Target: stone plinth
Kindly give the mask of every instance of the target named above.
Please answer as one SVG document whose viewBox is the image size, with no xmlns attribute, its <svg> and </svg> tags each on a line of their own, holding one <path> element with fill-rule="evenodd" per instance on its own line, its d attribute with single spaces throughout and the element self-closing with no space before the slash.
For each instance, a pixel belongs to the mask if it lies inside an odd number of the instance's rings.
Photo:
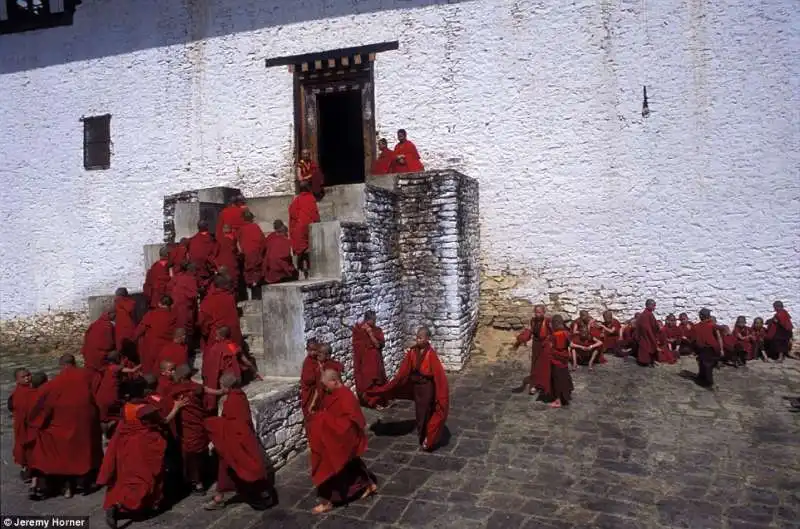
<svg viewBox="0 0 800 529">
<path fill-rule="evenodd" d="M 299 383 L 297 377 L 266 377 L 263 381 L 254 382 L 244 388 L 249 400 L 255 430 L 265 450 L 270 466 L 276 470 L 282 467 L 289 460 L 305 448 L 306 441 L 299 395 Z"/>
<path fill-rule="evenodd" d="M 160 259 L 160 250 L 164 245 L 164 243 L 159 243 L 155 244 L 150 244 L 144 245 L 143 249 L 144 263 L 144 269 L 146 273 L 152 265 Z"/>
</svg>

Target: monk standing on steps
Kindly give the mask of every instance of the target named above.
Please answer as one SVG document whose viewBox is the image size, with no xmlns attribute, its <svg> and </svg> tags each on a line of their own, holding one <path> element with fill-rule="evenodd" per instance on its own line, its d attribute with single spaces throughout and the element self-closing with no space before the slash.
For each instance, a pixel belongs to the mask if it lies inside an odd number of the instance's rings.
<svg viewBox="0 0 800 529">
<path fill-rule="evenodd" d="M 204 385 L 215 390 L 220 388 L 220 376 L 226 372 L 232 372 L 240 382 L 246 372 L 248 379 L 258 378 L 258 374 L 255 367 L 244 354 L 240 346 L 230 339 L 231 335 L 230 328 L 222 326 L 217 329 L 217 338 L 215 343 L 206 348 L 203 355 L 202 376 Z M 218 400 L 214 394 L 206 394 L 204 402 L 206 408 L 209 412 L 216 413 Z"/>
<path fill-rule="evenodd" d="M 265 245 L 263 265 L 263 273 L 266 283 L 271 284 L 297 280 L 298 278 L 298 272 L 293 262 L 292 255 L 292 243 L 288 236 L 288 229 L 281 220 L 275 220 L 273 224 L 274 231 L 267 235 L 265 241 Z"/>
<path fill-rule="evenodd" d="M 116 344 L 114 332 L 114 327 L 115 313 L 112 311 L 106 311 L 96 320 L 90 325 L 85 333 L 83 345 L 81 349 L 81 353 L 84 361 L 84 367 L 92 371 L 94 375 L 100 376 L 106 363 L 106 356 L 112 351 L 116 350 Z"/>
<path fill-rule="evenodd" d="M 114 333 L 116 349 L 123 355 L 124 363 L 131 362 L 131 364 L 135 363 L 136 357 L 136 346 L 133 338 L 135 333 L 137 323 L 135 317 L 136 302 L 129 294 L 126 288 L 118 288 L 115 293 L 114 304 Z"/>
<path fill-rule="evenodd" d="M 379 400 L 365 398 L 365 393 L 368 389 L 386 384 L 387 380 L 382 353 L 385 343 L 385 339 L 382 329 L 376 325 L 376 312 L 369 310 L 365 312 L 363 321 L 355 325 L 352 330 L 353 365 L 356 389 L 361 403 L 371 408 L 382 409 L 385 404 Z"/>
<path fill-rule="evenodd" d="M 546 346 L 552 331 L 549 318 L 545 317 L 546 308 L 544 304 L 539 304 L 534 307 L 534 314 L 530 323 L 530 327 L 525 329 L 518 337 L 513 346 L 515 350 L 521 345 L 526 343 L 530 340 L 532 341 L 531 358 L 531 365 L 529 375 L 529 393 L 534 396 L 538 390 L 543 395 L 550 394 L 550 349 Z"/>
<path fill-rule="evenodd" d="M 229 287 L 230 283 L 228 279 L 222 276 L 217 276 L 199 307 L 198 325 L 201 335 L 201 347 L 203 351 L 217 340 L 217 330 L 224 325 L 230 329 L 230 339 L 236 344 L 241 346 L 243 341 L 235 296 L 231 293 Z"/>
<path fill-rule="evenodd" d="M 306 191 L 312 193 L 316 200 L 321 200 L 324 196 L 324 177 L 322 172 L 316 163 L 312 158 L 310 149 L 303 149 L 301 152 L 301 157 L 297 165 L 297 176 L 298 186 L 301 191 Z"/>
<path fill-rule="evenodd" d="M 376 175 L 381 175 L 388 174 L 395 158 L 395 154 L 393 150 L 388 147 L 388 143 L 385 138 L 381 138 L 378 143 L 378 149 L 379 153 L 377 158 L 373 163 L 371 174 Z"/>
<path fill-rule="evenodd" d="M 255 221 L 254 215 L 249 211 L 243 212 L 244 224 L 239 228 L 238 239 L 238 243 L 240 252 L 243 257 L 243 273 L 245 285 L 248 287 L 250 299 L 254 299 L 256 288 L 263 282 L 263 263 L 265 248 L 265 236 L 259 225 Z"/>
<path fill-rule="evenodd" d="M 645 309 L 637 318 L 635 330 L 635 339 L 637 343 L 637 360 L 640 365 L 654 367 L 656 362 L 658 346 L 658 335 L 660 331 L 654 313 L 656 306 L 656 302 L 651 299 L 647 299 Z"/>
<path fill-rule="evenodd" d="M 205 427 L 219 459 L 216 492 L 211 501 L 204 506 L 206 510 L 222 509 L 226 504 L 225 493 L 236 492 L 255 509 L 260 510 L 267 508 L 274 502 L 273 490 L 269 480 L 263 450 L 254 430 L 249 402 L 246 395 L 239 387 L 240 381 L 232 372 L 226 372 L 220 378 L 220 384 L 224 394 L 221 416 L 205 418 Z"/>
<path fill-rule="evenodd" d="M 417 332 L 415 344 L 409 349 L 394 378 L 384 386 L 367 390 L 366 394 L 367 398 L 376 398 L 413 400 L 415 404 L 416 424 L 421 449 L 431 451 L 436 448 L 441 438 L 449 410 L 449 392 L 446 374 L 437 354 L 430 343 L 430 330 L 426 327 L 421 327 Z"/>
<path fill-rule="evenodd" d="M 157 307 L 161 299 L 167 292 L 167 286 L 170 280 L 169 255 L 169 250 L 166 246 L 162 246 L 159 251 L 159 260 L 152 264 L 147 272 L 143 288 L 143 293 L 149 301 L 151 309 Z"/>
<path fill-rule="evenodd" d="M 236 236 L 232 228 L 225 224 L 222 228 L 222 234 L 217 240 L 217 251 L 212 260 L 219 275 L 225 273 L 231 282 L 230 288 L 234 294 L 238 292 L 239 288 L 239 254 Z M 222 271 L 224 266 L 225 272 Z"/>
<path fill-rule="evenodd" d="M 204 289 L 208 287 L 213 273 L 213 264 L 212 260 L 217 251 L 217 243 L 213 236 L 209 233 L 209 228 L 207 220 L 200 220 L 197 225 L 198 232 L 190 238 L 187 244 L 187 257 L 188 261 L 194 264 L 199 288 Z"/>
<path fill-rule="evenodd" d="M 170 296 L 164 294 L 158 307 L 147 312 L 137 327 L 134 338 L 138 340 L 138 348 L 143 374 L 155 374 L 158 369 L 158 360 L 161 350 L 173 341 L 176 324 L 176 319 L 171 310 L 172 300 Z"/>
<path fill-rule="evenodd" d="M 339 371 L 326 368 L 321 375 L 322 391 L 316 395 L 311 405 L 311 415 L 306 426 L 310 453 L 312 481 L 317 488 L 320 503 L 312 511 L 315 515 L 331 511 L 334 506 L 343 504 L 355 498 L 365 498 L 378 491 L 374 476 L 368 471 L 361 457 L 367 448 L 366 422 L 357 399 L 350 390 L 342 384 Z"/>
<path fill-rule="evenodd" d="M 306 348 L 307 355 L 302 366 L 300 384 L 300 392 L 301 408 L 305 417 L 308 417 L 310 410 L 310 405 L 315 395 L 320 389 L 320 382 L 322 372 L 327 369 L 332 369 L 342 373 L 345 367 L 339 362 L 331 359 L 331 349 L 328 344 L 318 343 L 316 339 L 312 338 L 307 341 Z"/>
<path fill-rule="evenodd" d="M 167 288 L 167 294 L 173 299 L 172 311 L 175 315 L 177 328 L 183 328 L 187 344 L 193 344 L 194 331 L 197 315 L 197 304 L 199 289 L 196 277 L 194 263 L 184 263 L 175 269 Z"/>
<path fill-rule="evenodd" d="M 239 230 L 244 223 L 243 213 L 249 211 L 243 194 L 237 194 L 231 199 L 226 207 L 222 209 L 217 219 L 216 226 L 216 237 L 219 242 L 223 236 L 223 227 L 226 225 L 230 227 L 234 235 L 237 236 Z"/>
<path fill-rule="evenodd" d="M 309 251 L 310 225 L 320 221 L 320 218 L 316 200 L 310 191 L 305 190 L 301 188 L 301 192 L 294 198 L 290 205 L 288 210 L 289 216 L 289 233 L 293 251 L 297 259 L 297 268 L 301 271 L 307 280 L 310 266 Z"/>
<path fill-rule="evenodd" d="M 403 128 L 397 131 L 398 142 L 394 148 L 394 160 L 391 167 L 391 173 L 417 172 L 424 171 L 424 167 L 421 161 L 416 147 L 412 142 L 407 139 L 407 133 Z"/>
</svg>

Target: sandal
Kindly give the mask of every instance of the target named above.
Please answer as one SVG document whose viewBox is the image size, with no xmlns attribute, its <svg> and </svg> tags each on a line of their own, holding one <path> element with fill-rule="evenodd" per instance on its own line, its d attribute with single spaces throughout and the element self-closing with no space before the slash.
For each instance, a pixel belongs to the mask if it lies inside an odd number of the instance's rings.
<svg viewBox="0 0 800 529">
<path fill-rule="evenodd" d="M 361 496 L 360 499 L 364 499 L 369 497 L 377 493 L 378 488 L 376 484 L 374 483 L 373 483 L 367 487 Z"/>
<path fill-rule="evenodd" d="M 218 498 L 217 500 L 218 496 L 214 496 L 212 500 L 204 504 L 203 508 L 208 511 L 219 510 L 225 507 L 225 502 L 224 498 Z"/>
<path fill-rule="evenodd" d="M 312 514 L 323 514 L 329 512 L 333 509 L 333 505 L 330 503 L 325 502 L 327 503 L 321 503 L 316 506 L 312 509 Z"/>
</svg>

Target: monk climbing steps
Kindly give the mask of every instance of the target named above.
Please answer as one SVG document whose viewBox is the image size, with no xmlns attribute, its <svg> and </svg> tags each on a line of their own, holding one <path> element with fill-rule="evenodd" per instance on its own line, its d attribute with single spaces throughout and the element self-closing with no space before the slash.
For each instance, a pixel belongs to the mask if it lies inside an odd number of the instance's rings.
<svg viewBox="0 0 800 529">
<path fill-rule="evenodd" d="M 292 248 L 297 260 L 297 267 L 303 274 L 307 280 L 310 266 L 309 253 L 310 225 L 320 221 L 317 202 L 313 195 L 308 191 L 301 191 L 293 200 L 289 207 L 289 231 Z"/>
<path fill-rule="evenodd" d="M 265 248 L 265 237 L 263 232 L 259 225 L 255 222 L 255 216 L 249 211 L 244 211 L 243 216 L 244 222 L 240 228 L 238 234 L 238 244 L 240 253 L 243 257 L 243 275 L 245 284 L 248 288 L 250 298 L 253 299 L 256 289 L 263 282 L 263 264 Z"/>
<path fill-rule="evenodd" d="M 114 330 L 115 313 L 112 311 L 106 311 L 96 320 L 91 324 L 84 335 L 84 341 L 81 349 L 81 353 L 83 357 L 84 367 L 91 370 L 95 376 L 100 376 L 106 363 L 106 356 L 112 351 L 116 350 L 116 344 Z"/>
<path fill-rule="evenodd" d="M 202 376 L 204 385 L 213 389 L 220 389 L 220 376 L 226 372 L 232 372 L 240 382 L 244 375 L 250 380 L 258 377 L 256 367 L 243 352 L 239 344 L 231 340 L 231 330 L 226 326 L 222 326 L 217 329 L 217 335 L 215 343 L 207 348 L 203 353 Z M 218 400 L 215 395 L 206 394 L 204 401 L 205 408 L 212 413 L 217 410 Z"/>
<path fill-rule="evenodd" d="M 266 283 L 271 284 L 297 280 L 298 278 L 298 272 L 293 262 L 292 255 L 292 244 L 288 234 L 288 229 L 281 220 L 275 220 L 273 224 L 274 231 L 267 235 L 265 243 L 263 266 L 263 273 Z"/>
<path fill-rule="evenodd" d="M 184 264 L 188 261 L 188 246 L 189 238 L 183 236 L 180 241 L 169 249 L 168 262 L 170 268 L 173 274 Z"/>
<path fill-rule="evenodd" d="M 322 390 L 311 405 L 312 413 L 306 425 L 310 453 L 312 482 L 316 486 L 320 502 L 312 511 L 315 515 L 324 513 L 355 498 L 364 498 L 377 492 L 375 478 L 369 471 L 361 458 L 367 447 L 366 422 L 357 399 L 349 389 L 341 383 L 341 374 L 337 370 L 327 369 L 322 372 L 321 380 Z"/>
<path fill-rule="evenodd" d="M 267 508 L 274 503 L 274 492 L 268 475 L 264 452 L 257 438 L 252 421 L 251 411 L 247 397 L 240 387 L 240 381 L 232 372 L 226 372 L 220 378 L 220 385 L 225 394 L 223 401 L 221 416 L 205 418 L 205 427 L 219 459 L 216 492 L 210 502 L 205 505 L 205 509 L 212 510 L 223 508 L 226 504 L 225 495 L 230 492 L 235 493 L 250 504 L 254 509 L 261 510 Z"/>
<path fill-rule="evenodd" d="M 411 141 L 407 139 L 407 133 L 403 128 L 397 131 L 398 142 L 394 148 L 394 155 L 395 157 L 390 169 L 392 173 L 417 172 L 424 171 L 424 167 L 421 161 L 416 147 Z"/>
<path fill-rule="evenodd" d="M 332 369 L 341 373 L 344 371 L 344 367 L 341 363 L 330 358 L 331 350 L 329 344 L 319 343 L 313 338 L 307 341 L 306 346 L 306 351 L 307 355 L 302 365 L 300 384 L 300 392 L 301 408 L 306 418 L 310 411 L 309 407 L 314 396 L 320 389 L 321 373 L 327 369 Z"/>
<path fill-rule="evenodd" d="M 29 450 L 25 448 L 24 444 L 28 437 L 28 430 L 27 425 L 29 412 L 35 403 L 37 392 L 32 385 L 30 372 L 24 368 L 17 368 L 14 373 L 16 385 L 8 400 L 8 408 L 13 417 L 13 428 L 14 442 L 12 454 L 15 463 L 21 467 L 20 475 L 24 481 L 30 482 L 30 473 L 28 469 L 28 454 Z"/>
<path fill-rule="evenodd" d="M 204 351 L 217 340 L 217 330 L 224 325 L 230 330 L 230 340 L 236 344 L 241 346 L 243 342 L 236 299 L 230 290 L 230 281 L 225 277 L 217 276 L 199 306 L 198 325 L 201 336 L 201 349 Z"/>
<path fill-rule="evenodd" d="M 551 361 L 551 397 L 553 400 L 550 405 L 551 408 L 558 408 L 569 405 L 571 399 L 571 395 L 574 388 L 569 368 L 569 364 L 571 359 L 570 350 L 570 334 L 565 328 L 563 320 L 560 315 L 554 315 L 551 320 L 553 333 L 550 339 L 552 352 Z"/>
<path fill-rule="evenodd" d="M 114 321 L 114 333 L 116 350 L 123 354 L 124 359 L 134 365 L 137 359 L 136 354 L 136 344 L 134 338 L 137 323 L 136 318 L 136 302 L 132 296 L 130 296 L 126 288 L 118 288 L 115 293 L 113 313 L 115 314 Z"/>
<path fill-rule="evenodd" d="M 353 365 L 356 388 L 357 393 L 361 402 L 368 407 L 382 409 L 386 403 L 376 400 L 366 398 L 365 393 L 368 389 L 386 384 L 387 380 L 382 353 L 385 343 L 385 339 L 382 329 L 377 326 L 377 317 L 375 311 L 369 310 L 365 312 L 363 320 L 355 325 L 352 330 Z"/>
<path fill-rule="evenodd" d="M 654 367 L 657 359 L 658 339 L 659 328 L 654 313 L 657 304 L 653 299 L 646 300 L 645 309 L 639 316 L 636 322 L 635 336 L 637 353 L 637 361 L 640 365 L 645 366 Z"/>
<path fill-rule="evenodd" d="M 224 235 L 223 228 L 227 224 L 235 237 L 238 236 L 239 229 L 245 222 L 243 215 L 249 211 L 246 202 L 245 197 L 241 194 L 236 194 L 229 202 L 227 206 L 223 208 L 218 217 L 216 224 L 217 228 L 216 233 L 216 240 L 220 242 Z"/>
<path fill-rule="evenodd" d="M 138 340 L 138 349 L 143 374 L 153 374 L 157 372 L 159 357 L 162 349 L 173 341 L 176 324 L 175 314 L 171 310 L 172 298 L 165 294 L 156 308 L 147 312 L 138 326 L 134 337 Z"/>
<path fill-rule="evenodd" d="M 162 297 L 167 293 L 167 286 L 171 278 L 169 264 L 169 250 L 165 245 L 159 249 L 159 260 L 152 264 L 147 273 L 143 288 L 143 293 L 148 300 L 151 308 L 157 307 L 160 302 Z"/>
<path fill-rule="evenodd" d="M 774 301 L 773 306 L 775 312 L 772 318 L 767 321 L 767 327 L 765 335 L 765 343 L 767 356 L 772 359 L 778 362 L 782 362 L 790 353 L 793 328 L 791 317 L 784 307 L 782 301 Z"/>
<path fill-rule="evenodd" d="M 310 192 L 314 196 L 316 200 L 321 200 L 324 195 L 324 177 L 322 172 L 316 162 L 312 158 L 310 149 L 302 149 L 301 156 L 297 166 L 297 178 L 298 186 L 301 192 Z"/>
<path fill-rule="evenodd" d="M 163 346 L 159 354 L 158 361 L 160 363 L 166 361 L 173 363 L 176 366 L 189 363 L 189 354 L 188 347 L 186 343 L 186 334 L 185 329 L 181 327 L 177 327 L 174 331 L 173 340 L 169 343 Z"/>
<path fill-rule="evenodd" d="M 430 451 L 436 448 L 442 436 L 449 410 L 449 393 L 447 377 L 438 356 L 430 343 L 430 331 L 425 327 L 421 327 L 417 332 L 415 344 L 408 350 L 394 378 L 384 386 L 367 390 L 366 394 L 367 398 L 383 398 L 388 401 L 398 399 L 413 400 L 415 404 L 417 430 L 420 444 L 423 450 Z"/>
<path fill-rule="evenodd" d="M 371 174 L 376 175 L 382 175 L 390 173 L 393 161 L 395 160 L 396 156 L 393 150 L 388 147 L 388 143 L 385 138 L 381 138 L 378 142 L 378 156 L 374 162 L 373 162 Z"/>
<path fill-rule="evenodd" d="M 176 328 L 183 328 L 187 344 L 195 344 L 194 339 L 199 292 L 199 288 L 196 276 L 195 264 L 186 262 L 176 268 L 167 288 L 167 294 L 172 298 L 173 304 L 171 309 L 176 319 Z"/>
<path fill-rule="evenodd" d="M 527 342 L 532 340 L 531 363 L 529 375 L 529 393 L 534 396 L 538 390 L 541 395 L 550 394 L 550 351 L 548 347 L 548 340 L 551 334 L 550 319 L 545 317 L 546 307 L 541 304 L 534 306 L 534 314 L 529 325 L 517 338 L 514 349 Z"/>
<path fill-rule="evenodd" d="M 122 401 L 122 397 L 120 389 L 121 375 L 126 374 L 133 375 L 139 372 L 141 366 L 129 367 L 122 367 L 121 362 L 121 356 L 119 352 L 113 351 L 108 354 L 101 376 L 96 379 L 96 383 L 93 389 L 94 398 L 99 412 L 99 418 L 104 434 L 108 434 L 112 429 L 112 423 L 118 419 Z"/>
<path fill-rule="evenodd" d="M 187 244 L 187 257 L 188 261 L 194 264 L 199 287 L 203 289 L 207 288 L 213 275 L 214 267 L 212 259 L 217 254 L 217 242 L 211 233 L 209 233 L 209 226 L 207 220 L 200 220 L 197 225 L 198 232 L 190 238 Z"/>
<path fill-rule="evenodd" d="M 239 252 L 235 234 L 232 228 L 225 224 L 222 228 L 222 235 L 217 240 L 217 251 L 212 260 L 217 273 L 226 275 L 231 282 L 230 287 L 234 293 L 238 292 L 239 281 L 240 277 L 239 268 Z"/>
</svg>

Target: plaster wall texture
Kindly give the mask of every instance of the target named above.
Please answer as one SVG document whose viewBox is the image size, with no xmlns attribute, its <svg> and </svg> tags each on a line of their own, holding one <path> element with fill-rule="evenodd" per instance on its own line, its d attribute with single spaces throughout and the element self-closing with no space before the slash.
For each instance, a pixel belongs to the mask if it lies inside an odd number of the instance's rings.
<svg viewBox="0 0 800 529">
<path fill-rule="evenodd" d="M 482 270 L 488 275 L 509 274 L 518 279 L 509 295 L 533 301 L 557 299 L 565 312 L 609 306 L 628 316 L 648 297 L 656 297 L 660 310 L 692 310 L 708 304 L 723 321 L 740 314 L 769 314 L 772 298 L 783 298 L 790 310 L 800 307 L 798 255 L 800 248 L 800 62 L 800 15 L 793 0 L 746 2 L 580 0 L 565 3 L 534 0 L 333 0 L 326 2 L 187 0 L 87 0 L 77 9 L 74 26 L 0 37 L 0 89 L 9 96 L 0 107 L 0 175 L 8 191 L 2 194 L 4 263 L 0 269 L 0 318 L 84 307 L 85 297 L 141 281 L 141 247 L 161 239 L 162 196 L 182 190 L 229 184 L 252 196 L 291 191 L 293 140 L 292 76 L 284 68 L 264 69 L 263 58 L 397 40 L 401 50 L 379 54 L 375 64 L 376 124 L 383 137 L 404 126 L 419 149 L 427 168 L 454 168 L 479 180 Z M 110 113 L 113 148 L 111 170 L 87 172 L 82 169 L 82 116 Z M 651 115 L 642 119 L 642 85 L 647 85 Z"/>
</svg>

